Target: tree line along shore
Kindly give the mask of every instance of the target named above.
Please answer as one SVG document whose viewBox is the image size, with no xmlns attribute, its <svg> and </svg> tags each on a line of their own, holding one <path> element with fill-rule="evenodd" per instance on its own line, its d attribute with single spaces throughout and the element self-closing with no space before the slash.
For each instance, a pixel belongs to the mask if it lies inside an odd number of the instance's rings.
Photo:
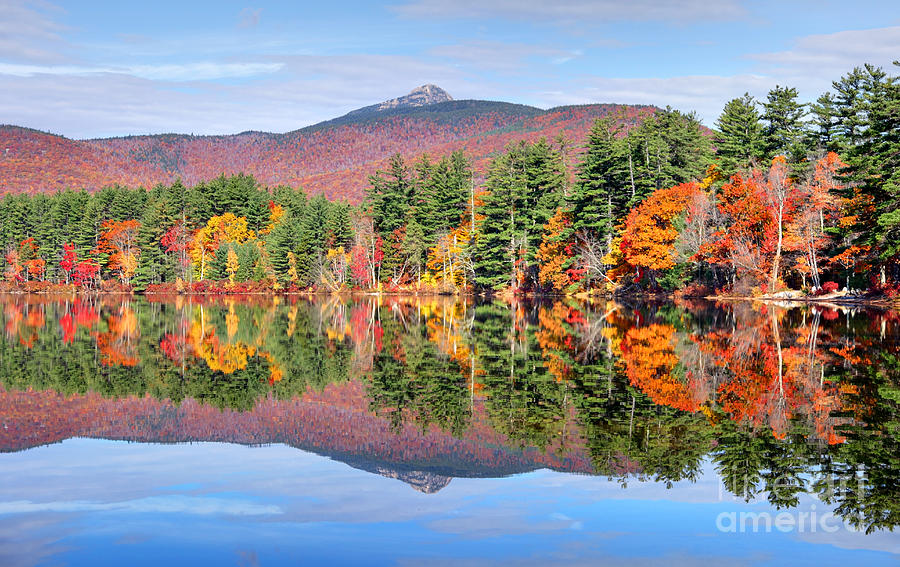
<svg viewBox="0 0 900 567">
<path fill-rule="evenodd" d="M 867 65 L 847 73 L 812 104 L 800 104 L 796 88 L 777 86 L 761 102 L 746 94 L 727 103 L 711 132 L 693 115 L 671 109 L 657 110 L 633 126 L 611 114 L 595 122 L 586 141 L 558 139 L 514 143 L 494 157 L 486 173 L 475 172 L 463 152 L 410 160 L 396 154 L 371 178 L 366 198 L 358 206 L 306 194 L 301 188 L 261 186 L 249 175 L 224 176 L 192 186 L 175 183 L 147 188 L 110 187 L 94 192 L 67 190 L 49 194 L 7 194 L 0 201 L 0 242 L 5 243 L 2 292 L 101 291 L 160 293 L 296 293 L 370 291 L 389 293 L 618 294 L 676 293 L 685 295 L 806 299 L 818 297 L 889 301 L 900 294 L 900 83 L 883 69 Z"/>
</svg>

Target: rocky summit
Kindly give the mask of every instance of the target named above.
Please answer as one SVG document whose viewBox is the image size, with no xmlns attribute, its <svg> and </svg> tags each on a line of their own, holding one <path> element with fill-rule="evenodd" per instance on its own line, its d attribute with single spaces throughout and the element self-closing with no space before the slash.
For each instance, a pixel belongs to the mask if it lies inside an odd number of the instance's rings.
<svg viewBox="0 0 900 567">
<path fill-rule="evenodd" d="M 408 94 L 404 96 L 389 100 L 377 105 L 379 110 L 383 110 L 406 107 L 419 107 L 453 100 L 452 96 L 440 87 L 432 84 L 427 84 L 414 89 Z"/>
<path fill-rule="evenodd" d="M 432 84 L 426 84 L 414 89 L 406 95 L 369 106 L 351 112 L 347 115 L 363 114 L 404 108 L 421 107 L 451 101 L 453 100 L 452 96 L 440 87 Z"/>
</svg>

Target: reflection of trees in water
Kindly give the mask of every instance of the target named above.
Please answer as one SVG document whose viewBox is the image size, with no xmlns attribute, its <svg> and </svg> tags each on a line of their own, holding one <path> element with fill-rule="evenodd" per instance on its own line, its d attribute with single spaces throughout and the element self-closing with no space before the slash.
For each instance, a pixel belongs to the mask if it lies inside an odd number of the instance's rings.
<svg viewBox="0 0 900 567">
<path fill-rule="evenodd" d="M 896 314 L 844 314 L 822 308 L 792 309 L 743 303 L 721 308 L 706 303 L 624 305 L 570 301 L 471 302 L 445 297 L 328 298 L 323 300 L 235 298 L 149 302 L 140 298 L 122 302 L 109 297 L 61 300 L 27 296 L 8 299 L 4 304 L 0 367 L 5 388 L 53 389 L 63 393 L 97 392 L 108 397 L 149 395 L 177 403 L 189 397 L 217 407 L 252 411 L 265 395 L 286 401 L 356 377 L 365 381 L 368 410 L 387 419 L 394 431 L 413 423 L 423 433 L 435 428 L 457 436 L 490 434 L 515 451 L 538 451 L 564 459 L 589 458 L 596 473 L 623 478 L 645 478 L 667 483 L 696 479 L 705 456 L 713 459 L 729 491 L 749 499 L 763 495 L 776 506 L 793 506 L 804 491 L 815 490 L 862 526 L 875 529 L 897 525 L 898 479 L 898 355 Z M 809 481 L 810 473 L 821 469 L 828 478 L 849 478 L 861 467 L 867 478 L 863 485 Z"/>
<path fill-rule="evenodd" d="M 859 365 L 842 369 L 841 386 L 846 393 L 843 402 L 844 412 L 854 418 L 840 427 L 844 442 L 836 445 L 826 454 L 820 457 L 824 479 L 818 483 L 817 491 L 825 496 L 826 501 L 837 505 L 836 513 L 850 520 L 854 526 L 871 531 L 897 526 L 900 522 L 900 352 L 895 335 L 890 346 L 880 351 L 866 351 L 862 348 L 857 349 L 857 357 L 864 358 Z"/>
</svg>

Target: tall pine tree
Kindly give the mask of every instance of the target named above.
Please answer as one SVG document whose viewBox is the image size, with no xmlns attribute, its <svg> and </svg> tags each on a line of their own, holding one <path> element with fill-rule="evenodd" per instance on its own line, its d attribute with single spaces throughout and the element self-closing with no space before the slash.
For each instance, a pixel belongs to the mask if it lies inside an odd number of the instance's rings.
<svg viewBox="0 0 900 567">
<path fill-rule="evenodd" d="M 631 198 L 631 189 L 626 145 L 621 136 L 622 129 L 616 118 L 609 117 L 595 121 L 589 134 L 587 146 L 582 162 L 577 171 L 576 183 L 569 201 L 573 221 L 572 228 L 584 237 L 594 238 L 608 242 L 612 237 L 616 222 L 627 214 L 627 205 Z"/>
<path fill-rule="evenodd" d="M 554 212 L 561 201 L 565 178 L 559 154 L 543 139 L 534 144 L 520 143 L 507 148 L 506 152 L 492 162 L 487 183 L 488 194 L 480 211 L 484 218 L 478 228 L 474 252 L 476 283 L 480 287 L 498 290 L 508 286 L 528 285 L 537 279 L 537 267 L 531 264 L 537 251 L 543 226 Z"/>
<path fill-rule="evenodd" d="M 767 123 L 764 130 L 766 145 L 766 157 L 770 159 L 778 155 L 784 155 L 790 163 L 799 164 L 805 157 L 806 126 L 803 119 L 807 112 L 804 104 L 797 102 L 798 92 L 795 88 L 777 86 L 768 92 L 762 118 Z"/>
<path fill-rule="evenodd" d="M 757 108 L 757 101 L 748 92 L 741 97 L 733 99 L 726 104 L 716 124 L 717 130 L 715 141 L 718 156 L 723 173 L 728 176 L 737 171 L 747 169 L 762 160 L 765 150 L 765 140 L 763 134 L 763 128 Z"/>
</svg>

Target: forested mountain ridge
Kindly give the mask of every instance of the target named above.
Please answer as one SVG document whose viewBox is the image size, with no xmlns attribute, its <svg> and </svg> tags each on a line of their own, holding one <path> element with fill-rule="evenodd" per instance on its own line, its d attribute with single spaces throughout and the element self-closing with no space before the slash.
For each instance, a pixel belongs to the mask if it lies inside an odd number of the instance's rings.
<svg viewBox="0 0 900 567">
<path fill-rule="evenodd" d="M 180 179 L 190 185 L 226 174 L 248 173 L 264 184 L 302 187 L 310 193 L 357 203 L 362 199 L 369 175 L 385 165 L 387 157 L 397 153 L 411 159 L 426 153 L 444 154 L 460 148 L 482 171 L 489 158 L 511 142 L 561 137 L 577 144 L 584 140 L 594 119 L 614 115 L 625 125 L 637 124 L 653 107 L 603 104 L 543 109 L 510 103 L 473 100 L 454 100 L 444 90 L 428 84 L 405 96 L 353 111 L 335 119 L 284 133 L 249 131 L 233 135 L 213 136 L 170 134 L 79 140 L 11 125 L 0 126 L 0 191 L 33 193 L 71 188 L 93 190 L 115 184 L 147 187 Z"/>
</svg>

